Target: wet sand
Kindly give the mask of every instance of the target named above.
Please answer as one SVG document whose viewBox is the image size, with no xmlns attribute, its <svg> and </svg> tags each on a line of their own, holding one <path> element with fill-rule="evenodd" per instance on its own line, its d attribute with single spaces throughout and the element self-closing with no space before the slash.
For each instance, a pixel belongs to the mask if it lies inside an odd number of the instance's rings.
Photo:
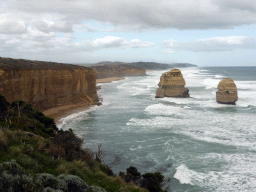
<svg viewBox="0 0 256 192">
<path fill-rule="evenodd" d="M 85 104 L 72 104 L 70 105 L 63 105 L 59 106 L 43 111 L 43 114 L 54 119 L 57 125 L 61 123 L 60 120 L 60 119 L 79 112 L 84 111 L 89 109 L 91 105 Z M 101 83 L 109 83 L 113 81 L 116 81 L 126 79 L 123 77 L 108 77 L 110 78 L 96 79 L 96 84 Z"/>
</svg>

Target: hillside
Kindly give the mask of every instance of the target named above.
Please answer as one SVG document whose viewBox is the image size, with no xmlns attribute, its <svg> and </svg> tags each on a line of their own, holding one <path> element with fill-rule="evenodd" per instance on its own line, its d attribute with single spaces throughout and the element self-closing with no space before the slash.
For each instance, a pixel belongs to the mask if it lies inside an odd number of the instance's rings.
<svg viewBox="0 0 256 192">
<path fill-rule="evenodd" d="M 113 70 L 121 71 L 119 70 L 120 66 L 121 66 L 124 68 L 125 65 L 128 68 L 137 67 L 148 70 L 163 70 L 172 68 L 176 68 L 193 67 L 198 67 L 197 65 L 186 63 L 180 63 L 164 64 L 153 62 L 134 62 L 132 63 L 118 62 L 103 61 L 95 64 L 86 65 L 86 66 L 94 69 L 99 70 L 102 68 L 102 70 L 108 66 Z"/>
</svg>

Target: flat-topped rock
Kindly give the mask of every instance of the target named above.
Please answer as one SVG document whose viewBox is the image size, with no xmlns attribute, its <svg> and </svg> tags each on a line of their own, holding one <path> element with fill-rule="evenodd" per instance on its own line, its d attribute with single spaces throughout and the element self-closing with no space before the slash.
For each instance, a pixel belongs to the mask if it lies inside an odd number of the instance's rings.
<svg viewBox="0 0 256 192">
<path fill-rule="evenodd" d="M 187 85 L 186 84 L 182 74 L 180 70 L 178 69 L 173 69 L 168 72 L 164 73 L 163 73 L 160 79 L 160 81 L 158 85 L 159 87 L 156 92 L 156 98 L 171 97 L 189 97 L 189 90 L 183 86 Z"/>
<path fill-rule="evenodd" d="M 218 91 L 216 93 L 216 100 L 218 103 L 227 104 L 235 104 L 235 103 L 238 99 L 237 88 L 232 78 L 224 78 L 218 85 Z"/>
</svg>

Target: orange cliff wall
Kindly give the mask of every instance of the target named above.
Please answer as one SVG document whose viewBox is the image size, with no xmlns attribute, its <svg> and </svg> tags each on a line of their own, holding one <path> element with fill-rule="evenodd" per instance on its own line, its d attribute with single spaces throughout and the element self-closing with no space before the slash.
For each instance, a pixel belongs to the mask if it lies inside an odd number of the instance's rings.
<svg viewBox="0 0 256 192">
<path fill-rule="evenodd" d="M 97 103 L 98 98 L 96 88 L 96 76 L 94 71 L 88 68 L 79 66 L 51 63 L 37 62 L 33 65 L 23 64 L 27 60 L 23 60 L 18 66 L 16 62 L 14 66 L 1 63 L 1 57 L 0 59 L 0 93 L 6 97 L 7 101 L 11 102 L 17 100 L 23 100 L 30 103 L 40 111 L 46 110 L 57 106 L 82 103 L 88 105 Z"/>
</svg>

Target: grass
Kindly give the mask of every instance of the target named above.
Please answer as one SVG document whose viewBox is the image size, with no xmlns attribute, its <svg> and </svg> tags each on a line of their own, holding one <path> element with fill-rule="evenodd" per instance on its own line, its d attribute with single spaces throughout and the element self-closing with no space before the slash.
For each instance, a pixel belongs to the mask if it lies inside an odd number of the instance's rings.
<svg viewBox="0 0 256 192">
<path fill-rule="evenodd" d="M 30 175 L 34 177 L 40 173 L 48 173 L 53 175 L 56 177 L 62 174 L 69 175 L 75 175 L 79 177 L 89 185 L 103 187 L 106 191 L 113 192 L 125 191 L 138 192 L 146 192 L 147 190 L 138 187 L 132 183 L 127 183 L 120 177 L 116 177 L 110 176 L 103 172 L 100 168 L 106 166 L 93 159 L 93 166 L 87 162 L 82 160 L 76 160 L 68 161 L 64 158 L 55 159 L 52 155 L 48 153 L 49 149 L 51 145 L 51 139 L 46 138 L 36 135 L 31 135 L 23 131 L 19 130 L 0 129 L 0 163 L 12 160 L 13 158 L 19 164 L 26 174 Z"/>
</svg>

